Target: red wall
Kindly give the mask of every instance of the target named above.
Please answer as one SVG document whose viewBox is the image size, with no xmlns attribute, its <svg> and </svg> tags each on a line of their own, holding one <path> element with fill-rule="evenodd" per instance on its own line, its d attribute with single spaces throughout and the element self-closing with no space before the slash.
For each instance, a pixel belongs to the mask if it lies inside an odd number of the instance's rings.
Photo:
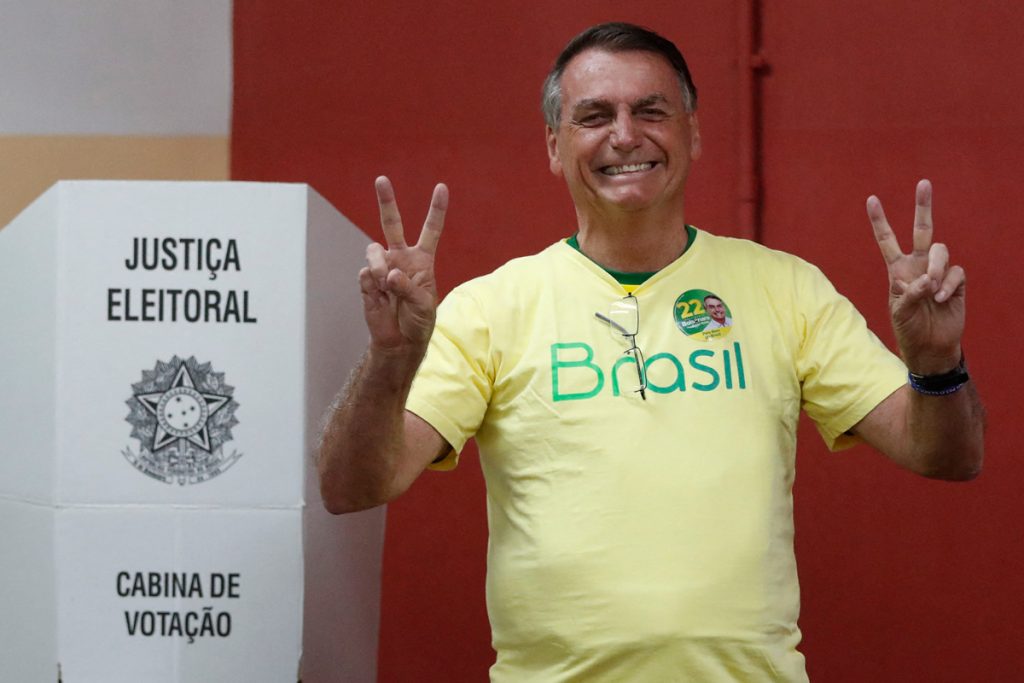
<svg viewBox="0 0 1024 683">
<path fill-rule="evenodd" d="M 1024 15 L 1020 3 L 894 3 L 881 0 L 860 0 L 841 13 L 832 8 L 839 3 L 788 2 L 764 11 L 764 48 L 774 68 L 764 84 L 765 237 L 768 244 L 797 253 L 820 265 L 891 344 L 886 312 L 884 271 L 862 208 L 867 194 L 879 194 L 900 237 L 910 237 L 915 179 L 928 176 L 935 183 L 935 233 L 968 272 L 968 324 L 964 349 L 989 411 L 986 472 L 972 485 L 955 485 L 926 481 L 899 470 L 866 448 L 836 456 L 822 455 L 810 431 L 804 431 L 796 489 L 797 545 L 803 589 L 803 626 L 810 673 L 825 681 L 1024 681 L 1024 545 L 1020 485 L 1023 469 L 1011 430 L 1021 416 L 1021 395 L 1015 388 L 1024 322 L 1011 309 L 1024 293 L 1017 257 L 1022 243 L 1021 164 L 1024 159 L 1024 51 L 1021 44 Z"/>
<path fill-rule="evenodd" d="M 896 4 L 874 0 L 840 4 L 805 1 L 770 4 L 762 10 L 762 47 L 771 67 L 762 79 L 763 241 L 817 262 L 888 340 L 884 269 L 862 208 L 867 194 L 879 193 L 901 235 L 909 232 L 915 181 L 925 175 L 935 182 L 937 232 L 969 273 L 968 359 L 989 407 L 988 461 L 982 479 L 965 486 L 915 479 L 864 447 L 838 455 L 826 454 L 812 428 L 802 430 L 797 482 L 797 541 L 804 605 L 801 621 L 811 677 L 822 681 L 907 680 L 1024 680 L 1024 657 L 1019 650 L 1024 596 L 1021 497 L 1015 489 L 1024 468 L 1012 455 L 1010 426 L 1020 413 L 1015 370 L 1023 323 L 1012 307 L 1024 292 L 1010 232 L 1021 222 L 1019 165 L 1024 156 L 1024 53 L 1019 42 L 1024 19 L 1015 2 Z M 737 234 L 740 120 L 737 51 L 741 3 L 721 0 L 615 3 L 610 2 L 481 4 L 378 1 L 367 7 L 321 0 L 296 3 L 249 0 L 235 4 L 235 92 L 232 160 L 235 179 L 309 182 L 372 236 L 379 237 L 371 180 L 383 172 L 393 177 L 409 230 L 416 233 L 434 181 L 449 182 L 453 201 L 437 264 L 443 290 L 572 232 L 572 213 L 565 189 L 547 171 L 538 101 L 540 83 L 559 48 L 591 22 L 622 19 L 648 25 L 676 41 L 687 55 L 700 92 L 704 155 L 690 180 L 687 219 L 717 233 Z M 426 474 L 404 498 L 390 506 L 385 554 L 380 681 L 482 681 L 493 658 L 483 602 L 486 536 L 483 486 L 474 448 L 468 448 L 455 474 Z"/>
</svg>

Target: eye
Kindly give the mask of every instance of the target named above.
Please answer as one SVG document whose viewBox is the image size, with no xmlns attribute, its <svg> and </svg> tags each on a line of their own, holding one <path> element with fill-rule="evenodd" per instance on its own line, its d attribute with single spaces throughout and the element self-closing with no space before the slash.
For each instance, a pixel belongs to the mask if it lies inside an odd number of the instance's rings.
<svg viewBox="0 0 1024 683">
<path fill-rule="evenodd" d="M 608 114 L 601 112 L 591 112 L 577 117 L 576 123 L 584 127 L 595 127 L 606 124 L 610 119 Z"/>
<path fill-rule="evenodd" d="M 640 116 L 648 120 L 661 120 L 667 117 L 668 113 L 658 107 L 644 107 L 639 112 Z"/>
</svg>

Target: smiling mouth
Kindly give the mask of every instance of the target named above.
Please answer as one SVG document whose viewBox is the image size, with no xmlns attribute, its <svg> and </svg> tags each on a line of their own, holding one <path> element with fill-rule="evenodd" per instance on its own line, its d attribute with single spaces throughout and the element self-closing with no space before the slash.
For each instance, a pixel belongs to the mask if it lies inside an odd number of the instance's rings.
<svg viewBox="0 0 1024 683">
<path fill-rule="evenodd" d="M 600 169 L 601 173 L 611 176 L 630 173 L 634 173 L 646 171 L 651 169 L 655 166 L 655 162 L 646 162 L 641 163 L 613 166 L 607 166 Z"/>
</svg>

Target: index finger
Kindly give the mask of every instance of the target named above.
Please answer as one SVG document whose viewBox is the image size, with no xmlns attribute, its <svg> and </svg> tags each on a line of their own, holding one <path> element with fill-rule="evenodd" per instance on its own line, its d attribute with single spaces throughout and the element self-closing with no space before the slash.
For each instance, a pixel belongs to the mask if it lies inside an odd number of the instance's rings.
<svg viewBox="0 0 1024 683">
<path fill-rule="evenodd" d="M 406 246 L 403 227 L 393 187 L 389 179 L 385 176 L 379 176 L 375 181 L 375 187 L 380 213 L 381 224 L 387 247 L 402 247 Z"/>
<path fill-rule="evenodd" d="M 903 256 L 896 237 L 887 220 L 880 201 L 877 196 L 873 195 L 867 199 L 867 213 L 872 225 L 875 237 L 884 259 L 887 264 L 891 264 Z"/>
<path fill-rule="evenodd" d="M 418 242 L 417 246 L 430 254 L 435 253 L 443 227 L 448 205 L 449 194 L 447 186 L 440 182 L 434 189 L 430 206 Z"/>
<path fill-rule="evenodd" d="M 913 246 L 915 255 L 926 255 L 932 242 L 933 236 L 932 209 L 932 187 L 930 181 L 923 179 L 916 186 L 915 219 L 913 234 Z"/>
</svg>

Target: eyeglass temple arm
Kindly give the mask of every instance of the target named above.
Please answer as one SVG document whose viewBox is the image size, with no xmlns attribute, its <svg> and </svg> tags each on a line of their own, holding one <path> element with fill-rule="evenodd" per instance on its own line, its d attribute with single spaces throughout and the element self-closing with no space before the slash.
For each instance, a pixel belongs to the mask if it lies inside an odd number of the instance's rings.
<svg viewBox="0 0 1024 683">
<path fill-rule="evenodd" d="M 625 328 L 616 322 L 600 313 L 595 312 L 595 316 L 602 321 L 610 325 L 620 332 L 623 336 L 631 336 Z"/>
</svg>

